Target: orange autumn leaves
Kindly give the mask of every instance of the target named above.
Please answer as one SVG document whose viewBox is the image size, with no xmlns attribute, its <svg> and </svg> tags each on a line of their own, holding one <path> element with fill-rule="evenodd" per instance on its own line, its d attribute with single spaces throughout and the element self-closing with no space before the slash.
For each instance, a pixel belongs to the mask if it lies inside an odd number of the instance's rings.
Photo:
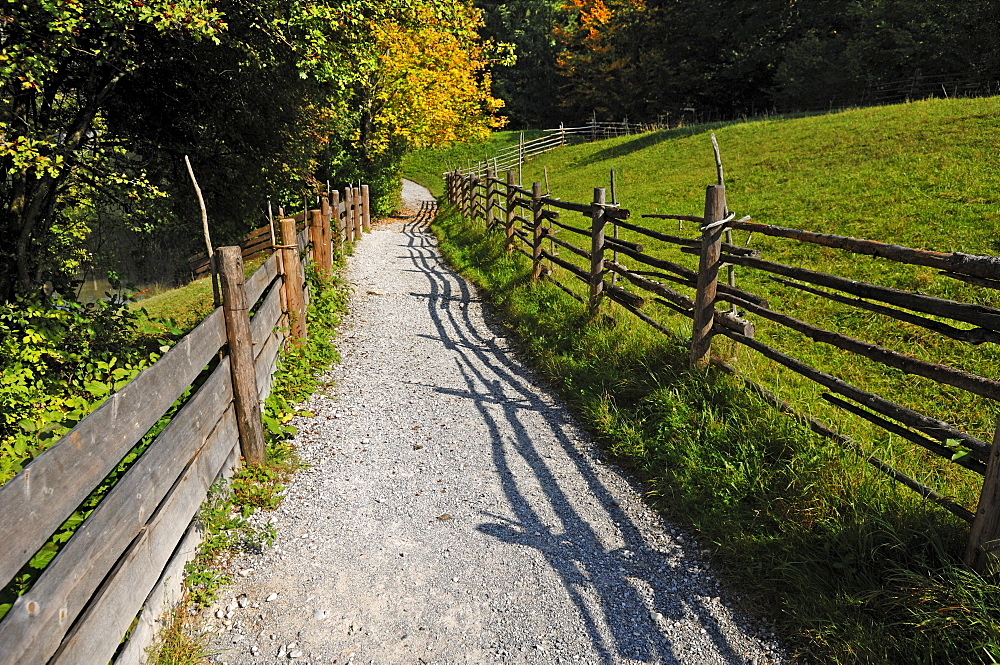
<svg viewBox="0 0 1000 665">
<path fill-rule="evenodd" d="M 504 120 L 495 115 L 504 102 L 492 96 L 489 67 L 492 44 L 480 41 L 477 30 L 482 27 L 481 13 L 470 4 L 459 3 L 446 7 L 435 2 L 417 5 L 414 21 L 383 23 L 377 37 L 381 61 L 378 76 L 372 79 L 369 91 L 372 127 L 369 149 L 377 152 L 387 147 L 390 135 L 401 138 L 412 148 L 423 148 L 457 141 L 483 139 L 494 129 L 502 126 Z"/>
</svg>

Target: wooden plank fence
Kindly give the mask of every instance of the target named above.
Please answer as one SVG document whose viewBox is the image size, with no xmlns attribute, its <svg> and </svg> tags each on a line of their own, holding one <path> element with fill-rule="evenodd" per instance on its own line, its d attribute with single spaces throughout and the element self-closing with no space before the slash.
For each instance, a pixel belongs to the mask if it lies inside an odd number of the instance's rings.
<svg viewBox="0 0 1000 665">
<path fill-rule="evenodd" d="M 938 269 L 940 275 L 984 288 L 1000 289 L 1000 258 L 923 250 L 872 241 L 755 223 L 728 213 L 724 185 L 707 186 L 704 216 L 648 214 L 641 217 L 697 222 L 701 238 L 680 238 L 630 222 L 631 212 L 605 200 L 604 188 L 597 188 L 592 202 L 584 204 L 541 195 L 541 183 L 534 183 L 530 191 L 517 185 L 512 169 L 500 180 L 490 168 L 481 176 L 452 172 L 446 174 L 446 198 L 463 216 L 485 220 L 489 231 L 502 229 L 508 252 L 520 252 L 532 262 L 531 280 L 547 279 L 597 313 L 605 299 L 615 303 L 664 333 L 675 334 L 642 309 L 649 300 L 692 319 L 691 366 L 698 367 L 711 363 L 729 372 L 736 371 L 712 353 L 712 340 L 721 334 L 825 388 L 824 401 L 984 477 L 979 504 L 970 510 L 870 455 L 866 460 L 881 471 L 972 525 L 965 561 L 980 572 L 996 565 L 1000 548 L 1000 426 L 991 442 L 983 441 L 947 423 L 864 390 L 756 339 L 751 315 L 802 334 L 814 342 L 823 343 L 901 371 L 995 401 L 1000 400 L 1000 382 L 948 366 L 929 362 L 814 325 L 772 309 L 764 297 L 736 287 L 732 266 L 764 272 L 785 287 L 906 322 L 968 344 L 1000 343 L 1000 309 L 925 295 L 764 260 L 755 249 L 733 245 L 727 234 L 734 229 L 901 263 Z M 617 239 L 618 226 L 699 259 L 697 271 L 656 256 L 639 243 Z M 816 420 L 799 415 L 814 431 L 860 451 L 860 446 Z M 759 386 L 750 385 L 783 411 L 791 408 Z M 589 228 L 568 222 L 573 216 L 590 218 Z M 975 326 L 970 330 L 941 322 L 942 318 Z M 585 295 L 570 287 L 574 279 L 587 285 Z M 570 242 L 575 235 L 589 239 L 585 247 Z M 677 290 L 678 286 L 695 290 L 693 298 Z M 955 441 L 968 454 L 955 456 Z M 720 279 L 720 269 L 728 267 L 728 279 Z M 729 303 L 730 308 L 717 308 L 719 302 Z"/>
<path fill-rule="evenodd" d="M 220 247 L 216 254 L 224 302 L 196 328 L 0 488 L 0 584 L 6 586 L 138 445 L 178 400 L 192 388 L 183 405 L 95 507 L 31 586 L 0 621 L 0 663 L 22 665 L 52 663 L 143 663 L 162 616 L 178 596 L 184 564 L 191 556 L 201 536 L 193 521 L 213 481 L 232 475 L 242 459 L 251 465 L 263 462 L 264 444 L 260 406 L 269 393 L 281 346 L 289 338 L 303 337 L 308 289 L 304 279 L 303 257 L 319 271 L 330 272 L 334 252 L 346 242 L 356 242 L 369 223 L 366 185 L 322 198 L 320 207 L 280 221 L 281 238 L 273 238 L 270 225 L 247 235 L 242 246 Z M 244 283 L 243 258 L 267 251 L 266 261 Z"/>
</svg>

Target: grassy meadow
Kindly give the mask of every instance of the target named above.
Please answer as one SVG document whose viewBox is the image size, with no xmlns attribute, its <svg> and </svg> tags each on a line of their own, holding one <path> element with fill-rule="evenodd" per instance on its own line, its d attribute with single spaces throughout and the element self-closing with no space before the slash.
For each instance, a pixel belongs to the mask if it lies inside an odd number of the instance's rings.
<svg viewBox="0 0 1000 665">
<path fill-rule="evenodd" d="M 795 421 L 766 407 L 729 377 L 690 375 L 680 339 L 690 335 L 690 321 L 650 303 L 645 311 L 678 332 L 678 339 L 666 338 L 615 306 L 599 319 L 587 320 L 577 303 L 550 286 L 528 287 L 523 260 L 501 256 L 495 236 L 483 236 L 481 226 L 447 213 L 437 222 L 443 248 L 455 265 L 484 286 L 520 336 L 526 350 L 585 415 L 610 448 L 650 483 L 651 496 L 676 518 L 698 529 L 754 610 L 764 606 L 797 652 L 822 662 L 992 662 L 1000 653 L 1000 606 L 993 580 L 983 580 L 960 565 L 968 526 L 871 469 L 857 453 L 874 454 L 970 508 L 976 507 L 981 478 L 825 404 L 817 386 L 722 338 L 714 347 L 744 374 L 860 443 L 862 450 L 844 450 L 803 430 Z M 920 102 L 793 119 L 776 119 L 659 132 L 564 148 L 539 157 L 524 166 L 524 185 L 547 174 L 552 194 L 565 200 L 589 202 L 594 186 L 607 186 L 614 167 L 618 202 L 632 211 L 632 222 L 665 232 L 695 237 L 696 225 L 639 218 L 642 213 L 702 214 L 705 187 L 717 178 L 709 133 L 716 132 L 724 161 L 729 209 L 760 222 L 939 250 L 994 255 L 1000 189 L 1000 98 Z M 989 441 L 993 434 L 996 404 L 853 356 L 752 317 L 760 340 L 825 371 Z M 737 285 L 769 298 L 772 308 L 817 325 L 930 361 L 939 362 L 994 378 L 999 353 L 990 344 L 970 346 L 876 314 L 860 311 L 780 285 L 764 274 L 737 267 Z M 757 235 L 750 241 L 765 259 L 967 302 L 1000 307 L 996 293 L 939 276 L 936 271 Z M 424 152 L 410 159 L 407 175 L 441 193 L 439 174 L 448 165 Z M 695 267 L 697 258 L 621 229 L 619 236 L 645 244 L 646 252 Z M 561 220 L 584 226 L 587 220 L 563 211 Z M 733 242 L 746 244 L 748 234 L 737 231 Z"/>
</svg>

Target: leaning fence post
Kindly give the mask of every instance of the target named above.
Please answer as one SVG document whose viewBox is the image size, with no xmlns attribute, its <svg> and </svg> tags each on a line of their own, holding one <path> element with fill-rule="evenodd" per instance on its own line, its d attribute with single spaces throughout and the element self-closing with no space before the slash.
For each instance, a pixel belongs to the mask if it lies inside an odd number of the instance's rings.
<svg viewBox="0 0 1000 665">
<path fill-rule="evenodd" d="M 693 315 L 693 328 L 690 361 L 692 367 L 706 365 L 710 359 L 711 349 L 712 328 L 714 323 L 715 303 L 717 288 L 719 263 L 723 225 L 711 226 L 724 218 L 726 208 L 725 185 L 709 185 L 706 191 L 705 213 L 703 222 L 695 304 Z"/>
<path fill-rule="evenodd" d="M 603 293 L 604 257 L 606 214 L 604 205 L 606 200 L 605 188 L 594 188 L 594 197 L 592 206 L 591 253 L 591 266 L 589 278 L 589 308 L 591 315 L 597 314 Z"/>
<path fill-rule="evenodd" d="M 995 567 L 1000 549 L 1000 418 L 999 416 L 988 460 L 980 497 L 974 519 L 965 557 L 966 563 L 978 572 L 985 573 Z"/>
<path fill-rule="evenodd" d="M 542 205 L 541 201 L 542 193 L 542 183 L 537 181 L 532 184 L 532 266 L 531 277 L 532 281 L 538 281 L 542 274 L 543 269 L 542 258 Z"/>
<path fill-rule="evenodd" d="M 286 311 L 289 318 L 292 339 L 304 339 L 307 333 L 303 293 L 304 283 L 302 270 L 300 262 L 298 245 L 296 239 L 296 224 L 294 219 L 285 218 L 281 220 L 282 254 L 282 259 L 285 275 L 284 287 L 285 291 Z"/>
<path fill-rule="evenodd" d="M 513 252 L 515 239 L 515 216 L 516 209 L 515 200 L 516 196 L 514 171 L 511 169 L 507 171 L 506 185 L 507 187 L 505 209 L 505 248 L 508 254 Z"/>
<path fill-rule="evenodd" d="M 485 218 L 487 230 L 491 230 L 495 223 L 495 217 L 493 208 L 495 195 L 494 182 L 494 171 L 488 167 L 485 172 L 486 183 L 485 190 Z"/>
<path fill-rule="evenodd" d="M 264 462 L 265 447 L 259 398 L 257 390 L 252 337 L 250 329 L 249 306 L 244 285 L 244 270 L 240 246 L 218 247 L 215 255 L 219 265 L 223 309 L 226 329 L 234 403 L 242 455 L 247 464 L 260 465 Z"/>
<path fill-rule="evenodd" d="M 369 185 L 363 184 L 360 189 L 362 204 L 362 220 L 363 230 L 366 232 L 370 232 L 371 228 L 370 207 L 370 192 Z"/>
</svg>

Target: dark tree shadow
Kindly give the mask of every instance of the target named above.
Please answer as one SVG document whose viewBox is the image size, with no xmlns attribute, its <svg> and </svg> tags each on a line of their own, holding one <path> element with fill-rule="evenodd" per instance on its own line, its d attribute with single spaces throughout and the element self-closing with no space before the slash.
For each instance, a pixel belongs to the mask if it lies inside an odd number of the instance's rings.
<svg viewBox="0 0 1000 665">
<path fill-rule="evenodd" d="M 527 371 L 496 338 L 506 336 L 496 324 L 474 324 L 465 305 L 477 299 L 466 282 L 445 266 L 436 250 L 436 238 L 426 229 L 436 210 L 434 202 L 425 202 L 416 216 L 404 226 L 408 256 L 417 272 L 427 275 L 427 292 L 411 294 L 425 299 L 440 342 L 453 353 L 466 388 L 436 388 L 439 392 L 472 400 L 489 429 L 492 459 L 514 519 L 486 512 L 478 530 L 503 542 L 537 550 L 560 578 L 602 663 L 611 663 L 626 659 L 651 663 L 682 664 L 663 623 L 694 614 L 717 650 L 712 662 L 743 663 L 748 661 L 733 649 L 715 617 L 689 585 L 699 563 L 691 560 L 679 546 L 657 547 L 651 545 L 601 481 L 592 458 L 579 450 L 560 425 L 568 415 L 563 407 L 554 407 L 539 396 Z M 593 499 L 614 523 L 625 545 L 609 550 L 598 532 L 576 509 L 546 460 L 553 444 L 570 458 L 588 487 Z M 551 434 L 546 442 L 538 441 L 524 422 L 524 413 L 542 412 Z M 531 468 L 532 478 L 517 477 L 513 469 L 518 458 Z M 542 497 L 524 492 L 525 484 L 541 486 Z M 557 516 L 557 525 L 548 525 L 543 515 L 550 511 Z M 639 592 L 642 586 L 652 591 L 651 601 Z"/>
</svg>

